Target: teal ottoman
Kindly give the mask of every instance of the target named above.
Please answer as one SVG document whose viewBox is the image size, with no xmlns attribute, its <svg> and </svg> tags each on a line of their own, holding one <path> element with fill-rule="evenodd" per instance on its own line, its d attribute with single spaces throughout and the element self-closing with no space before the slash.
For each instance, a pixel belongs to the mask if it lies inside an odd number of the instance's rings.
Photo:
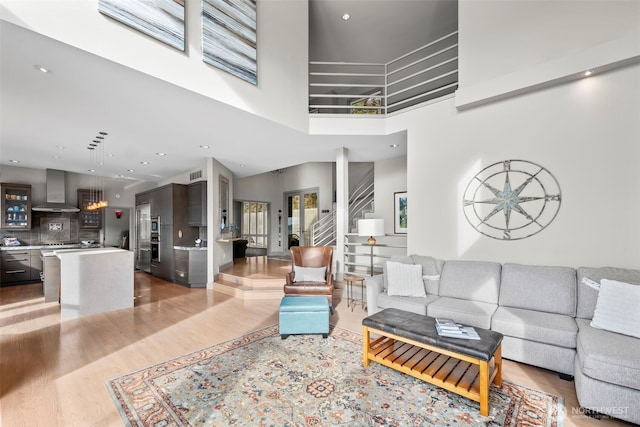
<svg viewBox="0 0 640 427">
<path fill-rule="evenodd" d="M 329 331 L 329 314 L 330 308 L 328 298 L 324 296 L 284 296 L 281 301 L 279 309 L 279 331 L 282 339 L 286 339 L 290 334 L 322 334 L 323 338 L 327 338 Z"/>
</svg>

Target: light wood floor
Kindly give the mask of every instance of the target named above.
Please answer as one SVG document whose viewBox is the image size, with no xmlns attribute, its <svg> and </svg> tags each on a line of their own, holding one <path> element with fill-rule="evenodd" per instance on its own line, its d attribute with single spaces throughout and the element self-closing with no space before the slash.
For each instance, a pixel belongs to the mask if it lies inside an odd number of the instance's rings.
<svg viewBox="0 0 640 427">
<path fill-rule="evenodd" d="M 135 308 L 61 322 L 58 303 L 44 303 L 41 284 L 0 287 L 0 425 L 8 427 L 65 426 L 119 426 L 124 425 L 105 386 L 105 380 L 232 338 L 253 330 L 277 323 L 279 300 L 241 300 L 207 289 L 191 289 L 156 279 L 145 273 L 135 273 Z M 611 420 L 595 420 L 579 415 L 570 415 L 577 406 L 573 383 L 560 380 L 554 373 L 505 360 L 504 376 L 507 380 L 563 396 L 568 414 L 565 426 L 608 426 L 629 424 Z M 366 314 L 359 305 L 352 312 L 340 297 L 338 290 L 334 303 L 336 310 L 330 321 L 340 327 L 361 333 L 361 320 Z M 246 270 L 245 274 L 263 274 Z"/>
</svg>

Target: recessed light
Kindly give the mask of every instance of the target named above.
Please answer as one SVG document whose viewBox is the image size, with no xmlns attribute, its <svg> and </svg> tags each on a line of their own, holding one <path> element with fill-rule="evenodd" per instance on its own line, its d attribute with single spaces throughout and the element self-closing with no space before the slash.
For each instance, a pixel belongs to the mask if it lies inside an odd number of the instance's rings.
<svg viewBox="0 0 640 427">
<path fill-rule="evenodd" d="M 115 155 L 111 154 L 108 154 L 105 156 L 109 157 L 113 157 Z"/>
<path fill-rule="evenodd" d="M 348 21 L 351 17 L 352 16 L 348 13 L 344 13 L 342 16 L 342 20 L 344 21 Z"/>
<path fill-rule="evenodd" d="M 593 71 L 589 70 L 585 71 L 582 75 L 583 77 L 587 77 L 593 74 Z"/>
<path fill-rule="evenodd" d="M 55 159 L 59 159 L 62 157 L 58 155 L 53 155 L 55 156 L 51 156 Z"/>
<path fill-rule="evenodd" d="M 389 147 L 392 148 L 396 148 L 400 145 L 396 143 L 392 144 L 390 144 Z"/>
<path fill-rule="evenodd" d="M 244 164 L 240 164 L 240 167 L 243 168 L 247 165 Z"/>
<path fill-rule="evenodd" d="M 135 172 L 135 170 L 133 169 L 128 169 L 127 171 L 131 173 Z"/>
<path fill-rule="evenodd" d="M 18 160 L 12 159 L 8 161 L 11 163 L 20 163 L 20 161 Z"/>
<path fill-rule="evenodd" d="M 44 66 L 36 64 L 35 66 L 34 64 L 34 68 L 43 73 L 48 74 L 52 72 L 50 69 Z"/>
<path fill-rule="evenodd" d="M 208 145 L 200 145 L 200 148 L 204 149 L 208 149 L 211 147 Z"/>
<path fill-rule="evenodd" d="M 122 174 L 118 174 L 117 177 L 119 178 L 123 178 L 126 176 Z M 119 194 L 116 194 L 116 197 L 119 198 Z"/>
<path fill-rule="evenodd" d="M 147 161 L 141 161 L 140 164 L 145 165 L 151 164 Z"/>
<path fill-rule="evenodd" d="M 166 153 L 160 152 L 158 152 L 154 154 L 157 154 L 155 155 L 162 156 L 166 156 Z"/>
<path fill-rule="evenodd" d="M 93 173 L 97 172 L 96 171 L 95 169 L 89 169 L 88 172 Z"/>
<path fill-rule="evenodd" d="M 57 145 L 56 148 L 59 149 L 65 149 L 66 147 L 61 145 Z"/>
</svg>

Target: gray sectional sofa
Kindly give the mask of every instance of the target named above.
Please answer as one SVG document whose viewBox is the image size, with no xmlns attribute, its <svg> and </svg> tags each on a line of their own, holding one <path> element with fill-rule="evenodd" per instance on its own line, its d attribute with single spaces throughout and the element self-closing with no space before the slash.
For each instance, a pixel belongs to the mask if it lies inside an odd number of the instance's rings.
<svg viewBox="0 0 640 427">
<path fill-rule="evenodd" d="M 401 296 L 389 281 L 386 264 L 383 273 L 366 279 L 367 306 L 369 315 L 386 308 L 394 308 L 435 317 L 449 317 L 460 323 L 493 330 L 503 334 L 503 357 L 558 372 L 565 380 L 574 377 L 578 399 L 582 407 L 590 412 L 607 415 L 640 424 L 640 339 L 590 326 L 599 292 L 586 284 L 584 278 L 597 282 L 604 278 L 640 285 L 640 270 L 616 268 L 578 268 L 551 266 L 541 266 L 475 261 L 446 261 L 418 255 L 393 257 L 388 261 L 422 266 L 424 296 Z"/>
</svg>

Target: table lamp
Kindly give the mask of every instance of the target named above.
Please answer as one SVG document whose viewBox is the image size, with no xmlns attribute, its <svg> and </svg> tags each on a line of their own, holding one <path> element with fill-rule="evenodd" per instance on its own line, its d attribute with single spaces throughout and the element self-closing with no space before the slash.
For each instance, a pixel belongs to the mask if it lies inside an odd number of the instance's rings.
<svg viewBox="0 0 640 427">
<path fill-rule="evenodd" d="M 373 276 L 373 248 L 376 244 L 376 240 L 373 236 L 381 236 L 385 235 L 384 228 L 384 219 L 362 219 L 358 221 L 358 235 L 364 237 L 369 236 L 367 242 L 370 246 L 371 276 Z"/>
</svg>

